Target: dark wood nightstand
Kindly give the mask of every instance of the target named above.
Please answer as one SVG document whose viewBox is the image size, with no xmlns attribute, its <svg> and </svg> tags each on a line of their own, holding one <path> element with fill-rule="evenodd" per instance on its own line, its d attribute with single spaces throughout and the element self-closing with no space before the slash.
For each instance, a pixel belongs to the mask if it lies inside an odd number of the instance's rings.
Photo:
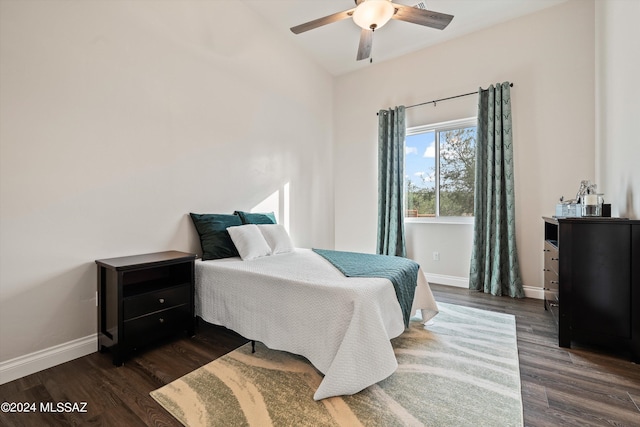
<svg viewBox="0 0 640 427">
<path fill-rule="evenodd" d="M 97 260 L 98 336 L 98 349 L 101 353 L 108 349 L 112 352 L 114 366 L 119 366 L 133 350 L 159 339 L 184 331 L 191 336 L 195 333 L 194 300 L 194 262 L 197 255 L 176 251 L 163 252 L 107 259 Z"/>
</svg>

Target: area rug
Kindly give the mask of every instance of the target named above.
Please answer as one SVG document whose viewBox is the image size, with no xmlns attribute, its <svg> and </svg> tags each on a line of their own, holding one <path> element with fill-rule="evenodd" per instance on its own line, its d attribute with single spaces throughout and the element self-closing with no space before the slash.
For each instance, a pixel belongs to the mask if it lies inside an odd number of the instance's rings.
<svg viewBox="0 0 640 427">
<path fill-rule="evenodd" d="M 151 393 L 152 397 L 185 426 L 479 426 L 523 426 L 523 414 L 515 323 L 515 316 L 438 302 L 440 313 L 425 326 L 419 321 L 411 322 L 410 328 L 392 342 L 399 365 L 397 371 L 386 379 L 354 395 L 314 401 L 313 394 L 323 377 L 305 358 L 284 352 L 271 350 L 257 342 L 254 355 L 249 343 Z"/>
</svg>

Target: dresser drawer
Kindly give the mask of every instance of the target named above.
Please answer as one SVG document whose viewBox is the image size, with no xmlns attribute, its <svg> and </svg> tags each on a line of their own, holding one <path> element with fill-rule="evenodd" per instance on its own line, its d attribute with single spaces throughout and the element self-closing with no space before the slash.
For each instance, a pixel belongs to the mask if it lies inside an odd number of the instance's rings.
<svg viewBox="0 0 640 427">
<path fill-rule="evenodd" d="M 189 328 L 191 319 L 189 304 L 185 304 L 170 309 L 159 311 L 124 322 L 123 327 L 124 333 L 122 338 L 125 342 L 136 345 L 145 344 L 178 331 Z"/>
<path fill-rule="evenodd" d="M 547 290 L 552 291 L 557 293 L 559 290 L 559 278 L 558 273 L 550 269 L 545 269 L 544 276 L 544 289 Z"/>
<path fill-rule="evenodd" d="M 544 248 L 544 282 L 543 286 L 544 292 L 544 298 L 545 308 L 550 311 L 557 326 L 559 322 L 559 308 L 560 304 L 559 297 L 559 251 L 557 247 L 545 239 Z"/>
<path fill-rule="evenodd" d="M 553 319 L 557 327 L 559 324 L 559 317 L 560 303 L 558 299 L 558 293 L 555 291 L 551 291 L 545 290 L 544 293 L 545 299 L 544 303 L 547 310 L 551 312 Z"/>
<path fill-rule="evenodd" d="M 147 314 L 181 305 L 190 303 L 190 284 L 176 286 L 125 298 L 123 301 L 123 317 L 125 321 L 133 319 Z"/>
<path fill-rule="evenodd" d="M 544 261 L 544 266 L 546 270 L 553 270 L 556 274 L 559 273 L 559 253 L 558 248 L 552 245 L 548 242 L 545 242 L 544 249 L 545 258 Z"/>
<path fill-rule="evenodd" d="M 545 301 L 547 308 L 554 307 L 558 308 L 559 302 L 559 281 L 558 274 L 552 270 L 546 269 L 544 273 L 544 295 Z"/>
</svg>

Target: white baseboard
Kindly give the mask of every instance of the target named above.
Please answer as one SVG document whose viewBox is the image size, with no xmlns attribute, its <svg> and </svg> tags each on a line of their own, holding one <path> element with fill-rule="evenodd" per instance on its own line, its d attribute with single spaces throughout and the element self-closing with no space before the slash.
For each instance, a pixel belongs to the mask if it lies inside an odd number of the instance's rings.
<svg viewBox="0 0 640 427">
<path fill-rule="evenodd" d="M 542 288 L 536 287 L 527 286 L 523 286 L 525 292 L 525 296 L 529 298 L 531 298 L 543 300 L 544 298 L 544 292 Z"/>
<path fill-rule="evenodd" d="M 97 351 L 97 333 L 89 336 L 58 345 L 9 360 L 0 363 L 0 385 L 14 380 L 40 371 L 75 359 L 93 353 Z"/>
<path fill-rule="evenodd" d="M 451 276 L 436 274 L 425 273 L 426 278 L 429 283 L 434 283 L 451 286 L 463 288 L 468 288 L 469 284 L 469 279 L 465 277 L 461 277 Z M 543 288 L 527 286 L 523 286 L 525 294 L 525 296 L 529 298 L 540 299 L 540 300 L 544 299 L 544 293 L 542 289 Z"/>
<path fill-rule="evenodd" d="M 468 288 L 469 280 L 468 278 L 429 273 L 425 273 L 425 277 L 429 283 L 434 283 L 451 286 L 464 288 Z"/>
</svg>

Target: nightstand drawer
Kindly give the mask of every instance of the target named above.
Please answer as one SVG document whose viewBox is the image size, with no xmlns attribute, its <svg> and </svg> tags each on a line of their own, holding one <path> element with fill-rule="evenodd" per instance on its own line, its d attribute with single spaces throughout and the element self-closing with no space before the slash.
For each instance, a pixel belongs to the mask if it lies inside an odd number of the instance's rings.
<svg viewBox="0 0 640 427">
<path fill-rule="evenodd" d="M 191 320 L 191 312 L 188 303 L 180 306 L 175 307 L 165 310 L 156 312 L 124 322 L 123 326 L 124 334 L 123 338 L 127 343 L 135 345 L 144 344 L 150 342 L 167 335 L 188 327 Z"/>
<path fill-rule="evenodd" d="M 190 284 L 186 284 L 169 288 L 162 289 L 126 298 L 123 301 L 123 316 L 125 321 L 154 312 L 171 308 L 177 306 L 190 303 Z"/>
</svg>

